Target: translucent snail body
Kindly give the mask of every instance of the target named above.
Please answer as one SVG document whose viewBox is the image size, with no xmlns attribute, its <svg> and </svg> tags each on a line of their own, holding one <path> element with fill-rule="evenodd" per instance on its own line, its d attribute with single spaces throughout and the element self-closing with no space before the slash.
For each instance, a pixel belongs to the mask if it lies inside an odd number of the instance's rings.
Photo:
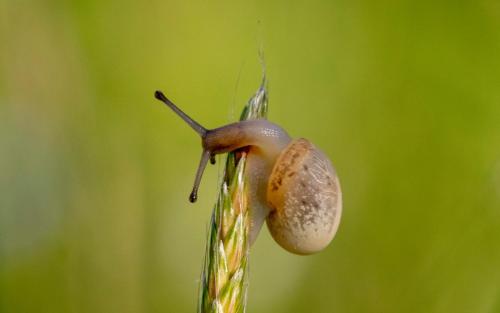
<svg viewBox="0 0 500 313">
<path fill-rule="evenodd" d="M 243 147 L 249 147 L 245 172 L 249 182 L 249 207 L 251 215 L 250 242 L 254 242 L 265 220 L 269 229 L 276 242 L 288 251 L 297 254 L 310 254 L 323 250 L 334 237 L 340 221 L 342 206 L 342 199 L 339 181 L 335 171 L 327 156 L 306 139 L 291 139 L 285 130 L 273 123 L 263 119 L 242 121 L 230 124 L 211 130 L 206 129 L 193 120 L 178 108 L 158 90 L 154 96 L 163 102 L 175 112 L 201 136 L 203 150 L 190 199 L 191 203 L 196 201 L 198 188 L 205 167 L 209 160 L 214 161 L 214 155 L 233 151 Z"/>
</svg>

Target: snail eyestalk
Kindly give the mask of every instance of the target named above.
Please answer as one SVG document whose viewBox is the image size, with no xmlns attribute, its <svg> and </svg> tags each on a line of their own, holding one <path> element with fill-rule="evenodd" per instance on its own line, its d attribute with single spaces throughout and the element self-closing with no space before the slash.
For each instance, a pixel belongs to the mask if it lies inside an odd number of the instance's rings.
<svg viewBox="0 0 500 313">
<path fill-rule="evenodd" d="M 202 126 L 190 117 L 180 109 L 173 103 L 160 91 L 155 91 L 155 98 L 161 101 L 165 104 L 170 108 L 180 117 L 194 130 L 202 137 L 204 137 L 207 132 L 207 130 Z"/>
<path fill-rule="evenodd" d="M 155 98 L 161 101 L 165 104 L 171 109 L 180 117 L 194 130 L 204 139 L 207 133 L 207 129 L 206 129 L 190 117 L 180 109 L 172 102 L 159 90 L 155 92 Z M 210 160 L 212 164 L 215 164 L 215 157 L 210 151 L 204 150 L 202 153 L 201 159 L 197 171 L 192 191 L 189 197 L 190 202 L 194 203 L 197 199 L 197 194 L 199 186 L 203 173 L 208 161 Z"/>
<path fill-rule="evenodd" d="M 192 191 L 189 198 L 190 202 L 192 203 L 196 202 L 197 198 L 197 194 L 201 179 L 205 168 L 207 164 L 207 163 L 211 157 L 211 155 L 210 151 L 203 150 L 202 154 L 195 178 L 195 179 Z"/>
</svg>

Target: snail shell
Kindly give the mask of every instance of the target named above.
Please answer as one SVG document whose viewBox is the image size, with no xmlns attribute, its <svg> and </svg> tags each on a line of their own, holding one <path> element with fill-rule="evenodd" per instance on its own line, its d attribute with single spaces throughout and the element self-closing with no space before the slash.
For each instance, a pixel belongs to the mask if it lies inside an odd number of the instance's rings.
<svg viewBox="0 0 500 313">
<path fill-rule="evenodd" d="M 328 158 L 316 147 L 306 139 L 300 138 L 292 141 L 279 156 L 271 172 L 267 192 L 267 202 L 272 209 L 267 218 L 267 225 L 275 241 L 288 251 L 298 254 L 310 254 L 324 249 L 333 238 L 339 225 L 341 214 L 342 202 L 340 185 L 335 171 Z"/>
</svg>

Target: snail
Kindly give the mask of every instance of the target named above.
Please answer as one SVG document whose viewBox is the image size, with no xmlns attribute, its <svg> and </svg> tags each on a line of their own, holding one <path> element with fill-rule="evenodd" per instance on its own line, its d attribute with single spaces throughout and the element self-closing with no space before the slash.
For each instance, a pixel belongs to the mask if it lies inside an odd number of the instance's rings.
<svg viewBox="0 0 500 313">
<path fill-rule="evenodd" d="M 266 221 L 271 235 L 279 245 L 290 252 L 303 255 L 310 254 L 323 250 L 334 237 L 340 222 L 342 206 L 342 198 L 339 180 L 333 167 L 327 156 L 306 139 L 292 139 L 283 128 L 265 119 L 247 120 L 229 124 L 215 129 L 206 129 L 183 112 L 160 91 L 155 91 L 155 97 L 169 107 L 200 135 L 203 149 L 201 159 L 196 174 L 193 188 L 189 198 L 191 202 L 195 202 L 203 172 L 209 160 L 215 164 L 215 155 L 230 152 L 244 147 L 248 148 L 247 162 L 244 173 L 248 178 L 248 191 L 251 222 L 250 229 L 250 245 L 254 242 L 264 221 Z"/>
</svg>

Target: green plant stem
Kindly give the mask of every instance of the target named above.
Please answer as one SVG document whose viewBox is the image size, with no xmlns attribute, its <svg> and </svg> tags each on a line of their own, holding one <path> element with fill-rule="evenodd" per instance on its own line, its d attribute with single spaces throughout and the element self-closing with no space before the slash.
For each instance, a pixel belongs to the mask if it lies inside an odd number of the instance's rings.
<svg viewBox="0 0 500 313">
<path fill-rule="evenodd" d="M 242 150 L 228 154 L 225 167 L 224 178 L 219 191 L 218 199 L 213 211 L 209 227 L 203 272 L 201 278 L 198 308 L 199 313 L 215 312 L 220 313 L 245 312 L 248 281 L 248 269 L 249 247 L 248 236 L 250 221 L 246 189 L 245 165 L 246 161 L 246 151 Z M 255 94 L 248 102 L 241 115 L 240 120 L 263 118 L 267 117 L 267 98 L 266 81 L 264 77 L 260 87 Z"/>
</svg>

